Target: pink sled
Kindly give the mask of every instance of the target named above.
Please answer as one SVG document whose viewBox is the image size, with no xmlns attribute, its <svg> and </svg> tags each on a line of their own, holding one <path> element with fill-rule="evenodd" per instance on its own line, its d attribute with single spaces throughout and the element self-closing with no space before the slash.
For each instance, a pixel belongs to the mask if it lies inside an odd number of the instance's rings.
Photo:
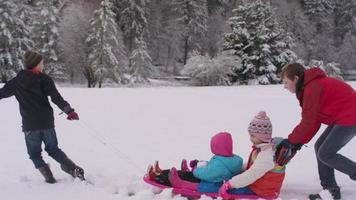
<svg viewBox="0 0 356 200">
<path fill-rule="evenodd" d="M 175 188 L 171 189 L 174 194 L 179 194 L 182 196 L 190 198 L 199 198 L 203 195 L 210 196 L 208 197 L 216 198 L 220 197 L 218 193 L 204 193 L 187 189 Z M 260 197 L 262 196 L 252 195 L 245 195 L 231 194 L 231 199 L 266 199 L 270 200 L 278 198 L 278 196 Z M 144 181 L 148 184 L 159 188 L 162 189 L 173 188 L 171 187 L 164 185 L 158 183 L 149 179 L 149 177 L 145 175 L 143 178 Z"/>
</svg>

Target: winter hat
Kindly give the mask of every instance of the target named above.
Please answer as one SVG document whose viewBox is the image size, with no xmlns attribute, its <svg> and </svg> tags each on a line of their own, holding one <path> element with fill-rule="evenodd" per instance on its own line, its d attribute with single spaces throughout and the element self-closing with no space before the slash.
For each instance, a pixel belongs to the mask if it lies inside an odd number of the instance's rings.
<svg viewBox="0 0 356 200">
<path fill-rule="evenodd" d="M 33 51 L 27 51 L 24 56 L 24 64 L 26 69 L 32 69 L 36 67 L 43 59 L 43 56 L 40 54 Z"/>
<path fill-rule="evenodd" d="M 268 142 L 271 141 L 272 135 L 272 126 L 271 122 L 269 118 L 264 111 L 260 111 L 252 120 L 249 125 L 248 130 L 249 134 L 254 136 L 258 138 L 264 142 Z"/>
<path fill-rule="evenodd" d="M 210 145 L 212 153 L 216 155 L 222 156 L 229 157 L 233 155 L 233 146 L 232 137 L 230 133 L 226 132 L 221 132 L 216 134 L 211 138 L 211 140 Z"/>
</svg>

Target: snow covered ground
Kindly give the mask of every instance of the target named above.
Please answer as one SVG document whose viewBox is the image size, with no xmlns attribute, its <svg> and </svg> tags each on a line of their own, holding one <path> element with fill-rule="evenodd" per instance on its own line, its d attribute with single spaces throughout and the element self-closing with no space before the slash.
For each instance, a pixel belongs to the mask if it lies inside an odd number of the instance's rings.
<svg viewBox="0 0 356 200">
<path fill-rule="evenodd" d="M 50 164 L 52 170 L 59 183 L 51 185 L 45 183 L 39 172 L 35 170 L 26 152 L 24 136 L 21 130 L 21 120 L 16 99 L 12 98 L 0 100 L 0 200 L 49 200 L 114 200 L 187 199 L 179 196 L 172 196 L 169 190 L 157 194 L 153 193 L 154 189 L 143 183 L 142 178 L 148 164 L 160 159 L 162 168 L 178 166 L 182 158 L 193 159 L 209 159 L 211 155 L 209 147 L 210 136 L 219 131 L 230 131 L 233 135 L 235 152 L 247 160 L 251 144 L 246 130 L 249 122 L 258 111 L 265 110 L 269 115 L 273 124 L 274 136 L 286 137 L 300 118 L 300 110 L 297 100 L 280 85 L 268 86 L 210 87 L 195 88 L 193 87 L 121 88 L 88 89 L 84 88 L 59 88 L 61 93 L 80 115 L 80 121 L 68 121 L 55 105 L 56 128 L 60 146 L 69 157 L 85 169 L 86 176 L 94 185 L 87 184 L 73 179 L 60 170 L 60 166 L 45 153 L 44 157 Z M 279 199 L 306 199 L 308 193 L 320 191 L 313 145 L 321 130 L 316 138 L 308 144 L 308 148 L 304 148 L 288 166 L 287 174 Z M 342 189 L 343 199 L 356 199 L 356 183 L 343 174 L 336 172 L 337 179 Z M 356 138 L 341 151 L 350 158 L 356 161 Z M 206 200 L 211 198 L 202 197 Z"/>
</svg>

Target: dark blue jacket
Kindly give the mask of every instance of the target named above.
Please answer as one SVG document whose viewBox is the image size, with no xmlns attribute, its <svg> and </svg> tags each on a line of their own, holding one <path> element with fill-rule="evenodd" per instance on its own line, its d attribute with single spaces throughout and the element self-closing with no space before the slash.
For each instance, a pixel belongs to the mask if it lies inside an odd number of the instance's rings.
<svg viewBox="0 0 356 200">
<path fill-rule="evenodd" d="M 12 79 L 5 84 L 3 88 L 0 89 L 0 99 L 10 97 L 14 95 L 19 103 L 20 109 L 20 113 L 22 117 L 22 125 L 23 131 L 42 129 L 54 128 L 54 121 L 53 110 L 48 100 L 48 96 L 50 96 L 53 103 L 57 105 L 60 109 L 66 113 L 73 111 L 69 104 L 65 101 L 59 93 L 52 79 L 47 75 L 43 73 L 36 74 L 28 70 L 22 70 Z"/>
</svg>

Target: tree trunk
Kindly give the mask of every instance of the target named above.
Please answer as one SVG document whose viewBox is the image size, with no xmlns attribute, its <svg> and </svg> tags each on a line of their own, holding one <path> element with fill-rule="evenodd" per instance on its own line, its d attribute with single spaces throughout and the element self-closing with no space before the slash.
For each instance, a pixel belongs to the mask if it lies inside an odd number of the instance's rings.
<svg viewBox="0 0 356 200">
<path fill-rule="evenodd" d="M 169 68 L 170 58 L 171 51 L 171 47 L 172 46 L 168 45 L 167 50 L 167 57 L 166 64 L 165 68 L 168 73 Z"/>
<path fill-rule="evenodd" d="M 183 64 L 186 65 L 188 56 L 188 38 L 189 40 L 188 36 L 187 38 L 185 38 L 184 53 L 184 57 Z"/>
</svg>

